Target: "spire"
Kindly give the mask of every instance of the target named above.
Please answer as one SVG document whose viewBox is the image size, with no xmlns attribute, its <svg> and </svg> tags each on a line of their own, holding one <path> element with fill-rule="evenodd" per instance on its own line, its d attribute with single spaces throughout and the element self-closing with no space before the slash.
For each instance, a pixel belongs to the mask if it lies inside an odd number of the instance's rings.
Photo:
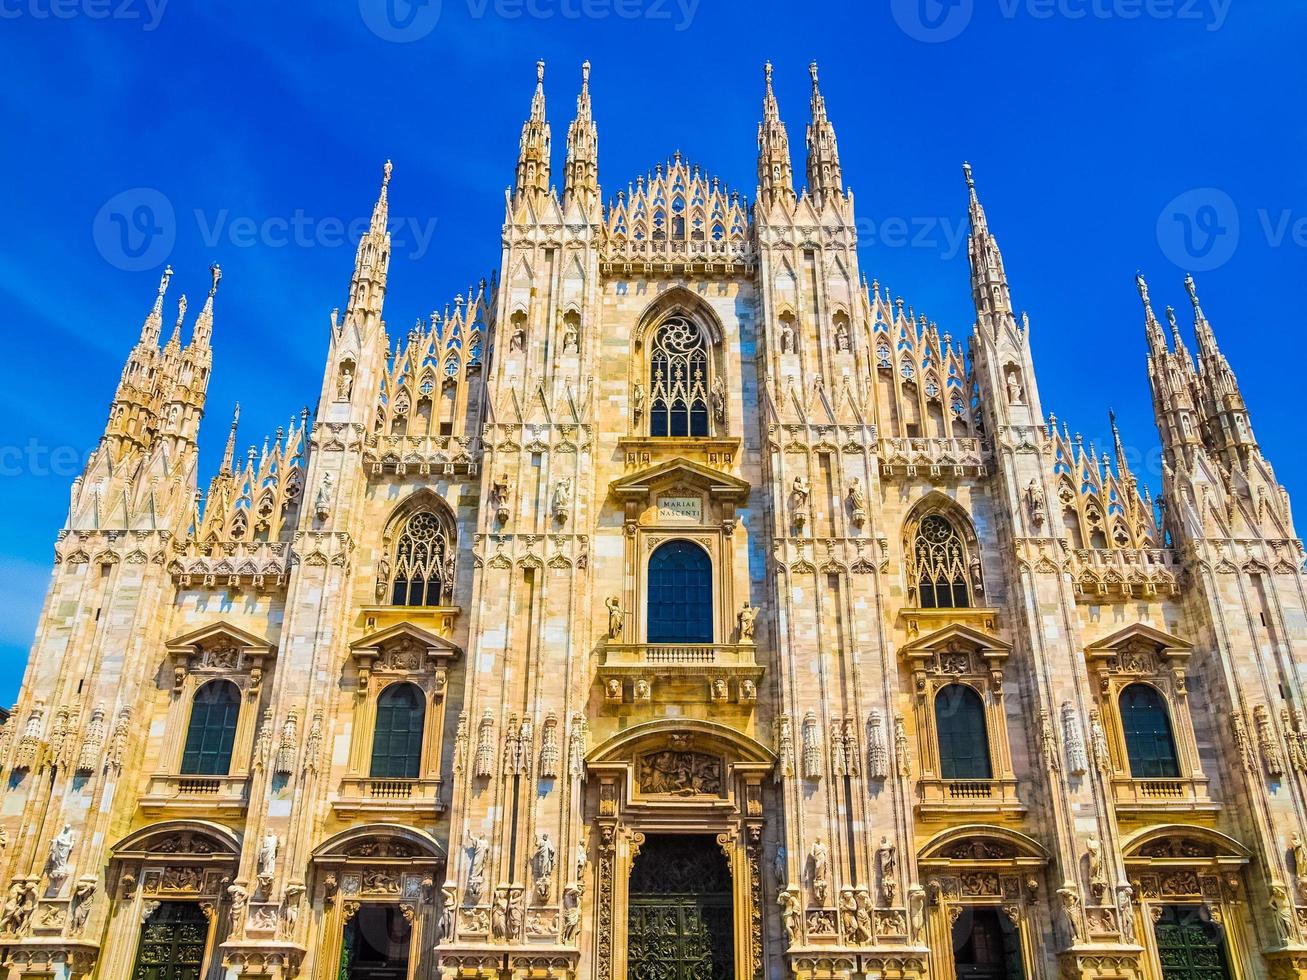
<svg viewBox="0 0 1307 980">
<path fill-rule="evenodd" d="M 1220 349 L 1213 330 L 1202 309 L 1193 277 L 1187 274 L 1185 284 L 1194 311 L 1197 346 L 1197 381 L 1198 405 L 1202 417 L 1204 442 L 1209 450 L 1219 456 L 1231 467 L 1246 463 L 1250 451 L 1257 451 L 1257 442 L 1252 431 L 1250 418 L 1236 377 L 1227 359 Z"/>
<path fill-rule="evenodd" d="M 1133 488 L 1135 480 L 1128 463 L 1114 410 L 1109 410 L 1109 419 L 1118 474 L 1126 486 Z"/>
<path fill-rule="evenodd" d="M 758 130 L 758 201 L 773 204 L 778 203 L 793 212 L 796 202 L 787 130 L 780 117 L 778 105 L 772 87 L 773 65 L 769 61 L 765 65 L 765 93 L 763 105 L 763 118 Z"/>
<path fill-rule="evenodd" d="M 516 176 L 515 202 L 519 203 L 529 196 L 546 195 L 549 190 L 551 138 L 550 128 L 545 116 L 545 100 L 543 84 L 545 62 L 537 61 L 537 83 L 531 105 L 531 113 L 522 130 Z"/>
<path fill-rule="evenodd" d="M 240 403 L 236 402 L 229 434 L 225 448 L 222 464 L 219 472 L 230 473 L 234 468 L 234 458 L 237 434 L 240 415 Z"/>
<path fill-rule="evenodd" d="M 346 316 L 372 314 L 379 319 L 385 293 L 391 246 L 391 240 L 388 228 L 388 188 L 393 171 L 393 164 L 388 159 L 383 167 L 383 180 L 373 211 L 369 230 L 360 240 L 356 254 L 356 262 L 351 284 Z"/>
<path fill-rule="evenodd" d="M 142 327 L 140 342 L 143 344 L 156 345 L 161 330 L 164 297 L 173 274 L 172 266 L 168 265 L 162 274 L 153 306 Z"/>
<path fill-rule="evenodd" d="M 1145 311 L 1146 323 L 1146 334 L 1151 354 L 1155 357 L 1165 355 L 1169 350 L 1166 338 L 1152 308 L 1148 285 L 1142 272 L 1137 272 L 1136 279 L 1137 288 Z"/>
<path fill-rule="evenodd" d="M 989 231 L 986 216 L 978 197 L 972 169 L 969 163 L 964 163 L 963 168 L 969 196 L 970 234 L 968 249 L 971 271 L 973 298 L 980 323 L 987 327 L 990 336 L 996 336 L 1001 325 L 1005 323 L 1015 327 L 1010 292 L 1001 254 L 996 241 Z"/>
<path fill-rule="evenodd" d="M 593 120 L 588 83 L 591 65 L 587 59 L 582 66 L 582 85 L 577 100 L 577 113 L 568 131 L 566 177 L 564 197 L 564 210 L 568 209 L 574 201 L 584 212 L 589 213 L 600 198 L 597 170 L 597 129 Z"/>
<path fill-rule="evenodd" d="M 813 61 L 809 67 L 812 83 L 811 111 L 812 119 L 807 130 L 807 148 L 808 152 L 807 169 L 808 191 L 817 201 L 843 196 L 842 177 L 834 129 L 827 115 L 826 106 L 819 87 L 817 63 Z"/>
<path fill-rule="evenodd" d="M 212 333 L 214 300 L 221 278 L 221 270 L 219 264 L 210 265 L 211 286 L 196 323 L 195 330 L 189 346 L 195 348 L 208 348 Z"/>
</svg>

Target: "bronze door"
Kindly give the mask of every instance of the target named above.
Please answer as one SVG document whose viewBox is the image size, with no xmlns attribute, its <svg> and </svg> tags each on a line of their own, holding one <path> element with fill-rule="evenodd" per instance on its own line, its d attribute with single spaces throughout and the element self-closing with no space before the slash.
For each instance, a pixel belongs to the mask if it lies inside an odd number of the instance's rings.
<svg viewBox="0 0 1307 980">
<path fill-rule="evenodd" d="M 1165 980 L 1229 980 L 1223 941 L 1216 926 L 1204 920 L 1198 907 L 1165 906 L 1160 917 L 1155 921 L 1154 933 Z"/>
<path fill-rule="evenodd" d="M 711 836 L 649 836 L 632 869 L 629 894 L 628 940 L 628 975 L 631 980 L 734 980 L 734 940 L 731 880 L 725 857 Z"/>
<path fill-rule="evenodd" d="M 196 903 L 165 902 L 143 923 L 133 980 L 199 980 L 203 962 L 209 924 Z"/>
</svg>

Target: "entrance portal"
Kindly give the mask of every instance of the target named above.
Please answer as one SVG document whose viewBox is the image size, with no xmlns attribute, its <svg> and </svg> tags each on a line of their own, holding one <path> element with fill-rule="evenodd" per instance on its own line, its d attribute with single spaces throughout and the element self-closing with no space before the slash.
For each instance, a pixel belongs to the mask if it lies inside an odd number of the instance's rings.
<svg viewBox="0 0 1307 980">
<path fill-rule="evenodd" d="M 632 980 L 733 980 L 735 974 L 732 886 L 727 860 L 712 836 L 676 835 L 648 835 L 633 865 L 629 884 L 628 975 Z"/>
<path fill-rule="evenodd" d="M 208 931 L 208 923 L 197 902 L 162 902 L 142 925 L 136 963 L 132 976 L 136 980 L 199 980 L 203 963 Z"/>
<path fill-rule="evenodd" d="M 1164 906 L 1155 924 L 1154 931 L 1164 980 L 1230 980 L 1223 942 L 1217 927 L 1203 918 L 1200 908 L 1188 906 Z"/>
<path fill-rule="evenodd" d="M 954 959 L 957 977 L 961 980 L 1020 980 L 1023 976 L 1019 938 L 1016 929 L 1007 916 L 995 908 L 979 907 L 963 907 L 953 927 Z"/>
<path fill-rule="evenodd" d="M 341 980 L 404 980 L 408 977 L 411 940 L 411 927 L 398 906 L 382 905 L 362 905 L 346 927 L 341 959 Z"/>
</svg>

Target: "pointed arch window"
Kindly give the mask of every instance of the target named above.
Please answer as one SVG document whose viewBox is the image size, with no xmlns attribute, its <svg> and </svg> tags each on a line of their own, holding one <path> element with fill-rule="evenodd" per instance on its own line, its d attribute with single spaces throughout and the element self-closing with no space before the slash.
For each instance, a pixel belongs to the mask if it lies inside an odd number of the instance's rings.
<svg viewBox="0 0 1307 980">
<path fill-rule="evenodd" d="M 214 680 L 200 687 L 193 698 L 180 771 L 182 775 L 211 776 L 229 775 L 240 708 L 240 692 L 234 683 L 224 680 Z"/>
<path fill-rule="evenodd" d="M 655 331 L 650 360 L 650 435 L 656 437 L 707 437 L 709 433 L 709 361 L 706 341 L 700 327 L 680 316 L 668 319 Z"/>
<path fill-rule="evenodd" d="M 952 684 L 941 688 L 935 695 L 935 715 L 941 778 L 946 779 L 971 780 L 990 780 L 993 776 L 984 706 L 978 694 L 972 687 L 962 684 Z"/>
<path fill-rule="evenodd" d="M 440 605 L 451 576 L 452 554 L 450 536 L 436 515 L 423 509 L 407 520 L 396 547 L 391 592 L 392 605 L 416 607 Z"/>
<path fill-rule="evenodd" d="M 713 592 L 711 559 L 703 548 L 689 541 L 675 540 L 659 546 L 650 557 L 648 569 L 647 635 L 648 643 L 712 643 L 714 639 L 713 620 Z"/>
<path fill-rule="evenodd" d="M 370 777 L 378 779 L 414 779 L 419 778 L 425 717 L 425 703 L 421 690 L 411 683 L 395 683 L 386 688 L 379 697 L 377 704 L 370 772 Z"/>
<path fill-rule="evenodd" d="M 1158 690 L 1147 684 L 1137 683 L 1126 687 L 1120 694 L 1120 712 L 1131 776 L 1136 779 L 1176 778 L 1180 776 L 1178 758 L 1169 712 Z"/>
<path fill-rule="evenodd" d="M 970 592 L 968 584 L 968 563 L 965 542 L 951 521 L 939 514 L 930 514 L 923 518 L 917 528 L 912 544 L 913 568 L 918 590 L 918 603 L 921 608 L 967 608 L 970 604 Z"/>
</svg>

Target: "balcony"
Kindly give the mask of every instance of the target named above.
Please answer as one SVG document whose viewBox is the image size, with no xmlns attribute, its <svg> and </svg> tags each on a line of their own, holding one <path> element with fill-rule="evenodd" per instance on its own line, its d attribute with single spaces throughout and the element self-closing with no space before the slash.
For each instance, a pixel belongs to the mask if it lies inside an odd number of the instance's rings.
<svg viewBox="0 0 1307 980">
<path fill-rule="evenodd" d="M 1026 809 L 1018 797 L 1017 790 L 1018 782 L 1014 779 L 959 780 L 924 777 L 917 781 L 917 812 L 925 819 L 953 817 L 963 814 L 1021 814 Z"/>
<path fill-rule="evenodd" d="M 359 776 L 347 776 L 342 781 L 340 793 L 332 805 L 337 814 L 343 817 L 351 817 L 360 815 L 381 816 L 387 815 L 436 817 L 445 811 L 447 805 L 440 799 L 441 779 L 377 779 Z"/>
<path fill-rule="evenodd" d="M 150 779 L 149 787 L 139 800 L 139 807 L 147 813 L 197 811 L 211 812 L 216 811 L 239 812 L 245 810 L 248 800 L 249 775 L 210 776 L 170 774 L 155 774 Z"/>
<path fill-rule="evenodd" d="M 756 647 L 752 644 L 609 644 L 603 652 L 598 677 L 604 688 L 605 701 L 612 704 L 658 701 L 733 703 L 752 705 L 757 696 L 757 684 L 765 670 L 756 662 Z"/>
<path fill-rule="evenodd" d="M 978 438 L 914 437 L 881 439 L 879 447 L 879 466 L 882 477 L 904 476 L 910 478 L 923 475 L 933 478 L 954 477 L 984 477 L 987 472 L 987 457 Z"/>
<path fill-rule="evenodd" d="M 1113 797 L 1118 814 L 1153 814 L 1169 812 L 1215 812 L 1221 810 L 1221 804 L 1209 798 L 1206 778 L 1176 778 L 1136 779 L 1117 776 L 1112 781 Z"/>
<path fill-rule="evenodd" d="M 1171 549 L 1159 548 L 1147 549 L 1117 548 L 1113 549 L 1075 549 L 1070 554 L 1070 571 L 1075 582 L 1077 602 L 1089 604 L 1107 604 L 1161 596 L 1175 596 L 1178 592 L 1179 566 Z"/>
</svg>

